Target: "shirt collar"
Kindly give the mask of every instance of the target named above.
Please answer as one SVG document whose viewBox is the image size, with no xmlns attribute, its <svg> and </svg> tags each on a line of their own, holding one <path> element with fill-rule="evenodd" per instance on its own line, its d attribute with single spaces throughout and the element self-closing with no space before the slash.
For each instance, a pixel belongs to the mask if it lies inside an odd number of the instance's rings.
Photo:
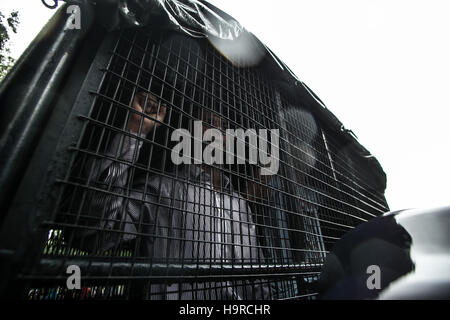
<svg viewBox="0 0 450 320">
<path fill-rule="evenodd" d="M 209 183 L 211 182 L 211 178 L 209 174 L 205 172 L 205 170 L 200 166 L 202 165 L 191 165 L 193 164 L 185 166 L 187 167 L 186 169 L 188 177 L 198 181 L 203 181 Z M 222 173 L 222 186 L 223 188 L 227 188 L 229 187 L 231 182 L 229 177 Z"/>
</svg>

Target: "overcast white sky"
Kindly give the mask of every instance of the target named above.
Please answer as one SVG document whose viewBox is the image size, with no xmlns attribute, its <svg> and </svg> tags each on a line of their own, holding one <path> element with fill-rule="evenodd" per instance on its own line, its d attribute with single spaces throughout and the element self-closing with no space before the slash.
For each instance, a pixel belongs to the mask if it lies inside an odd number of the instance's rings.
<svg viewBox="0 0 450 320">
<path fill-rule="evenodd" d="M 391 209 L 420 208 L 448 205 L 448 185 L 450 181 L 450 144 L 449 140 L 450 80 L 450 0 L 309 0 L 209 0 L 215 5 L 235 18 L 277 54 L 301 80 L 307 84 L 342 122 L 358 136 L 360 142 L 378 158 L 388 177 L 386 196 Z M 19 10 L 21 22 L 16 36 L 12 37 L 12 54 L 17 58 L 54 12 L 44 7 L 39 0 L 18 1 L 0 0 L 0 10 L 7 14 L 13 9 Z"/>
</svg>

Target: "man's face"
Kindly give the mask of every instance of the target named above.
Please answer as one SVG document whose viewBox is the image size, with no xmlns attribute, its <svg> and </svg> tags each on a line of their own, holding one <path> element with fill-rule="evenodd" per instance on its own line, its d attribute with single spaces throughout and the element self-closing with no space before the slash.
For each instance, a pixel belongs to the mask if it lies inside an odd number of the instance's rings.
<svg viewBox="0 0 450 320">
<path fill-rule="evenodd" d="M 203 120 L 203 135 L 207 129 L 219 129 L 222 134 L 223 147 L 225 148 L 226 144 L 226 139 L 225 130 L 229 128 L 228 121 L 215 113 L 208 111 L 203 111 L 202 122 Z"/>
<path fill-rule="evenodd" d="M 202 118 L 204 129 L 205 130 L 209 128 L 215 128 L 220 130 L 224 130 L 228 128 L 228 126 L 226 126 L 227 122 L 227 121 L 215 113 L 208 111 L 204 111 L 203 114 Z"/>
</svg>

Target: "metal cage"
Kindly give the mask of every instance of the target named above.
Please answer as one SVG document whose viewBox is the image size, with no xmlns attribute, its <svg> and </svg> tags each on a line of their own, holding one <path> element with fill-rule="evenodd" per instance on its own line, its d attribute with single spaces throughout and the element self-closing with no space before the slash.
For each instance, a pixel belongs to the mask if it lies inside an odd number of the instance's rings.
<svg viewBox="0 0 450 320">
<path fill-rule="evenodd" d="M 48 116 L 25 165 L 16 178 L 18 182 L 2 220 L 2 294 L 34 299 L 296 299 L 317 297 L 317 282 L 324 259 L 334 243 L 355 226 L 387 211 L 383 181 L 373 158 L 361 153 L 363 148 L 348 134 L 332 126 L 314 99 L 300 96 L 285 88 L 282 81 L 273 76 L 265 61 L 253 67 L 239 67 L 229 61 L 208 41 L 149 26 L 144 28 L 126 29 L 109 33 L 99 29 L 80 44 L 67 74 L 49 103 Z M 207 128 L 279 129 L 279 168 L 276 175 L 260 175 L 261 164 L 250 163 L 248 157 L 239 163 L 213 165 L 209 175 L 198 165 L 174 165 L 170 157 L 175 144 L 171 139 L 173 131 L 182 128 L 192 133 L 195 120 Z M 69 290 L 66 285 L 69 265 L 80 266 L 82 289 Z M 140 94 L 143 107 L 152 105 L 154 114 L 166 110 L 164 119 L 140 112 L 133 107 Z M 130 132 L 129 126 L 131 119 L 139 119 L 139 132 Z M 155 123 L 148 133 L 142 134 L 147 120 Z M 252 144 L 247 138 L 244 145 L 247 157 Z"/>
</svg>

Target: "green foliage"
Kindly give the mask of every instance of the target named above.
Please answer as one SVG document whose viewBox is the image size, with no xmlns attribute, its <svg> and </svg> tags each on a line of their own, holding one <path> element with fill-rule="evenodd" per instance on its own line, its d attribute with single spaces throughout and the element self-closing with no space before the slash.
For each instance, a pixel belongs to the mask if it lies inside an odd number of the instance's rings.
<svg viewBox="0 0 450 320">
<path fill-rule="evenodd" d="M 0 80 L 3 79 L 6 74 L 12 66 L 14 64 L 15 60 L 11 57 L 8 42 L 10 39 L 10 31 L 17 33 L 17 27 L 19 23 L 19 16 L 18 11 L 12 11 L 7 19 L 4 14 L 0 11 Z"/>
</svg>

